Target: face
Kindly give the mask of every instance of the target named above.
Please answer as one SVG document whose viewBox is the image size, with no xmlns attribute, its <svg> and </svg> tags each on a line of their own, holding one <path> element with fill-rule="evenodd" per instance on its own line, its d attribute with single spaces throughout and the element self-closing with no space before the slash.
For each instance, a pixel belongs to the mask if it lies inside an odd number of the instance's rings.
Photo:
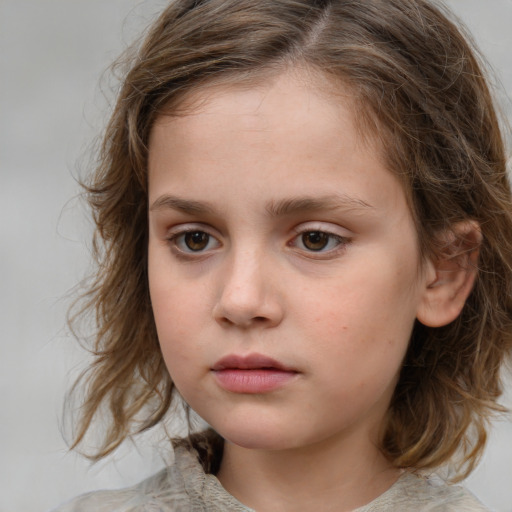
<svg viewBox="0 0 512 512">
<path fill-rule="evenodd" d="M 380 427 L 391 398 L 426 283 L 420 267 L 416 232 L 401 184 L 383 165 L 379 148 L 361 143 L 350 107 L 350 95 L 334 98 L 326 95 L 300 72 L 282 75 L 255 89 L 228 87 L 204 90 L 189 98 L 192 113 L 179 117 L 161 116 L 156 122 L 151 135 L 149 154 L 149 281 L 152 304 L 162 353 L 174 383 L 186 402 L 228 441 L 247 448 L 286 449 L 302 447 L 333 438 L 357 435 L 372 439 Z"/>
</svg>

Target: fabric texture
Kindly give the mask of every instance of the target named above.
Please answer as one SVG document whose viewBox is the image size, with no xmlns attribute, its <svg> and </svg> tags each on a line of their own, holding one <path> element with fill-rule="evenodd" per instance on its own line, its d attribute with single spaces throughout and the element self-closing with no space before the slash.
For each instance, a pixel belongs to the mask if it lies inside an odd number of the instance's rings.
<svg viewBox="0 0 512 512">
<path fill-rule="evenodd" d="M 97 491 L 80 496 L 61 506 L 52 512 L 239 512 L 255 512 L 242 504 L 225 490 L 215 476 L 207 472 L 211 466 L 214 455 L 221 445 L 216 441 L 217 445 L 206 442 L 207 437 L 202 436 L 199 443 L 194 443 L 194 447 L 188 442 L 180 441 L 175 444 L 175 462 L 165 469 L 136 485 L 125 489 Z M 405 471 L 395 484 L 383 494 L 370 503 L 353 512 L 480 512 L 489 511 L 476 498 L 461 486 L 450 486 L 438 478 L 423 478 Z"/>
</svg>

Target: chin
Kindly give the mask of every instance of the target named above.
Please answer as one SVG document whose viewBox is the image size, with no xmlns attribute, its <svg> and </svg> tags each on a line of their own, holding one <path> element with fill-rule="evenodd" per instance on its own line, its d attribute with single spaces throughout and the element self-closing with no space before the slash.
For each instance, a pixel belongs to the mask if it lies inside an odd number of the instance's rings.
<svg viewBox="0 0 512 512">
<path fill-rule="evenodd" d="M 267 450 L 271 451 L 276 450 L 283 450 L 293 448 L 289 439 L 281 439 L 285 436 L 272 436 L 265 432 L 258 432 L 252 431 L 250 432 L 229 432 L 225 435 L 221 432 L 219 432 L 225 440 L 242 448 L 254 450 Z"/>
<path fill-rule="evenodd" d="M 242 448 L 253 450 L 264 450 L 273 451 L 294 449 L 308 445 L 315 442 L 307 436 L 298 435 L 293 432 L 293 428 L 275 425 L 271 426 L 262 422 L 258 424 L 238 426 L 232 424 L 226 425 L 213 426 L 214 430 L 220 434 L 226 441 Z"/>
<path fill-rule="evenodd" d="M 232 421 L 221 424 L 210 423 L 213 429 L 227 441 L 233 444 L 246 449 L 265 450 L 280 450 L 294 448 L 291 438 L 289 429 L 282 426 L 275 425 L 271 425 L 261 420 L 257 422 L 236 422 Z"/>
</svg>

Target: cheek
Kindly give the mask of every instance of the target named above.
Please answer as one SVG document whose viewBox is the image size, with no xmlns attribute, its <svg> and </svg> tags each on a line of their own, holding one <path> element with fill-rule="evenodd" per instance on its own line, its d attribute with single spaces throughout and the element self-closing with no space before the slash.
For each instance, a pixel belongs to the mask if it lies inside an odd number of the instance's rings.
<svg viewBox="0 0 512 512">
<path fill-rule="evenodd" d="M 192 294 L 186 293 L 186 289 L 177 282 L 169 271 L 168 266 L 162 258 L 160 259 L 150 251 L 148 268 L 149 288 L 153 313 L 161 349 L 168 368 L 169 362 L 177 358 L 187 357 L 187 345 L 183 342 L 191 336 L 187 331 L 197 309 L 197 303 L 193 303 Z"/>
<path fill-rule="evenodd" d="M 164 361 L 171 378 L 182 396 L 187 400 L 189 393 L 196 393 L 198 378 L 196 374 L 198 352 L 202 348 L 197 344 L 198 340 L 191 332 L 191 325 L 197 317 L 197 304 L 193 304 L 187 297 L 179 294 L 175 287 L 166 287 L 160 283 L 150 288 L 154 315 L 160 347 Z M 181 300 L 175 300 L 179 295 Z"/>
<path fill-rule="evenodd" d="M 334 280 L 323 286 L 319 293 L 304 300 L 298 315 L 303 329 L 309 333 L 309 342 L 314 345 L 314 355 L 319 358 L 323 357 L 329 373 L 340 375 L 340 379 L 344 379 L 347 375 L 361 386 L 365 386 L 367 381 L 379 380 L 383 383 L 388 380 L 393 379 L 399 370 L 408 345 L 415 318 L 415 294 L 411 293 L 410 276 L 398 275 L 395 267 L 390 271 L 391 266 L 368 264 L 360 271 L 355 270 L 342 279 Z M 324 358 L 327 351 L 331 357 Z"/>
<path fill-rule="evenodd" d="M 368 341 L 372 338 L 390 337 L 393 332 L 402 338 L 404 332 L 408 332 L 413 323 L 415 316 L 414 299 L 407 286 L 404 286 L 395 279 L 383 279 L 381 271 L 375 272 L 381 275 L 377 276 L 369 272 L 359 274 L 353 271 L 348 278 L 333 280 L 325 285 L 314 294 L 304 294 L 300 300 L 301 317 L 310 324 L 311 329 L 322 333 L 324 338 L 330 338 L 347 333 L 353 336 L 359 336 L 361 342 Z"/>
<path fill-rule="evenodd" d="M 166 290 L 159 288 L 153 288 L 151 295 L 153 310 L 158 337 L 164 357 L 171 356 L 184 357 L 190 352 L 194 350 L 194 343 L 197 339 L 193 330 L 199 328 L 199 324 L 204 318 L 204 312 L 201 312 L 197 300 L 180 293 L 174 286 L 172 289 Z"/>
<path fill-rule="evenodd" d="M 157 329 L 164 337 L 174 333 L 178 339 L 182 338 L 190 327 L 191 323 L 197 323 L 204 319 L 204 300 L 207 295 L 201 282 L 196 279 L 186 279 L 184 272 L 178 272 L 170 262 L 170 257 L 167 248 L 158 247 L 156 242 L 150 243 L 148 254 L 148 275 L 150 296 Z"/>
</svg>

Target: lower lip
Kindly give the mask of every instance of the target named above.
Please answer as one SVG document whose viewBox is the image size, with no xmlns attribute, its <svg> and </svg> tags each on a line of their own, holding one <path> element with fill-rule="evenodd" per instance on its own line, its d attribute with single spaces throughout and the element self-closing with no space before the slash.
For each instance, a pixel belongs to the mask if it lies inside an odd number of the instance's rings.
<svg viewBox="0 0 512 512">
<path fill-rule="evenodd" d="M 273 391 L 282 387 L 296 377 L 297 372 L 285 371 L 274 369 L 225 369 L 213 372 L 220 386 L 224 389 L 231 392 L 238 393 L 255 394 Z"/>
</svg>

